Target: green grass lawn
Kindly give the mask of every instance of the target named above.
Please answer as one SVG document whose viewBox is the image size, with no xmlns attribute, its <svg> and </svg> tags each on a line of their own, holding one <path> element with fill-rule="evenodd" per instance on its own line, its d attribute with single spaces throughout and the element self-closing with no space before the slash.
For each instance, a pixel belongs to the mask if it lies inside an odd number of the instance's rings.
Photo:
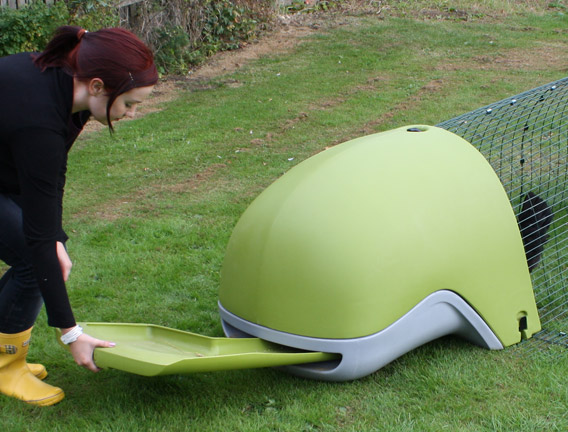
<svg viewBox="0 0 568 432">
<path fill-rule="evenodd" d="M 78 321 L 146 322 L 213 336 L 222 336 L 217 306 L 219 275 L 228 239 L 241 214 L 264 188 L 297 163 L 329 147 L 356 137 L 409 124 L 433 124 L 565 76 L 568 66 L 566 2 L 493 2 L 394 2 L 379 15 L 356 14 L 325 24 L 289 53 L 268 55 L 232 73 L 212 80 L 207 86 L 183 85 L 176 99 L 145 118 L 117 125 L 113 138 L 105 131 L 83 136 L 70 154 L 65 219 L 74 267 L 68 287 Z M 273 368 L 146 378 L 111 370 L 93 374 L 76 366 L 67 352 L 59 347 L 42 311 L 35 332 L 29 360 L 44 362 L 50 373 L 47 382 L 62 387 L 68 396 L 60 405 L 39 409 L 2 396 L 0 407 L 0 429 L 6 431 L 563 431 L 568 430 L 567 358 L 519 349 L 490 352 L 454 338 L 445 338 L 415 350 L 368 377 L 349 383 L 326 383 L 296 378 Z"/>
</svg>

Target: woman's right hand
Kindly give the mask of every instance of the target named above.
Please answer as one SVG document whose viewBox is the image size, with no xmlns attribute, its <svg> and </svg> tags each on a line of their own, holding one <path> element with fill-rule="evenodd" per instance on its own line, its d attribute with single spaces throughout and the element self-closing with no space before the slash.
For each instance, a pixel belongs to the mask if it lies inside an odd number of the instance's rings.
<svg viewBox="0 0 568 432">
<path fill-rule="evenodd" d="M 78 338 L 76 341 L 69 344 L 70 351 L 76 363 L 94 372 L 98 372 L 100 370 L 94 362 L 94 349 L 99 347 L 104 348 L 111 348 L 115 346 L 114 343 L 97 339 L 83 333 Z"/>
</svg>

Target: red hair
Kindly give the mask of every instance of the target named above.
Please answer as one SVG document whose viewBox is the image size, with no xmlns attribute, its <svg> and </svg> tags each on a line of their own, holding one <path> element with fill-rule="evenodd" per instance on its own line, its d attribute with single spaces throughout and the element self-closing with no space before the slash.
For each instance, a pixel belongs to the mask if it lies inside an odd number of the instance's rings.
<svg viewBox="0 0 568 432">
<path fill-rule="evenodd" d="M 44 51 L 34 58 L 35 64 L 43 70 L 49 67 L 61 67 L 68 73 L 79 80 L 87 81 L 93 78 L 100 78 L 109 96 L 107 107 L 107 118 L 109 129 L 113 130 L 110 118 L 110 108 L 118 96 L 134 88 L 150 86 L 156 84 L 158 80 L 158 75 L 151 50 L 131 32 L 120 28 L 108 28 L 93 32 L 88 32 L 78 26 L 62 26 L 56 30 L 55 35 L 46 47 Z"/>
</svg>

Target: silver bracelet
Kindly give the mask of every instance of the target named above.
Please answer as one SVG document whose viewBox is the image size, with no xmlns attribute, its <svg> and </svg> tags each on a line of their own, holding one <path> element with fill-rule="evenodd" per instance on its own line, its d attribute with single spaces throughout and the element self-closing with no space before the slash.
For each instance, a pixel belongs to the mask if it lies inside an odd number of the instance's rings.
<svg viewBox="0 0 568 432">
<path fill-rule="evenodd" d="M 78 325 L 74 327 L 68 332 L 60 337 L 61 342 L 66 345 L 75 342 L 78 338 L 80 336 L 83 334 L 83 329 Z"/>
</svg>

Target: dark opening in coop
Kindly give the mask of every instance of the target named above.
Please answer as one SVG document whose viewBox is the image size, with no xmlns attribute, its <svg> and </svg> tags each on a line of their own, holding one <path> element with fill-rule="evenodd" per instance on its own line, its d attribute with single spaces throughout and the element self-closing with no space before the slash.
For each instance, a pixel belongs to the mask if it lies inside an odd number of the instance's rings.
<svg viewBox="0 0 568 432">
<path fill-rule="evenodd" d="M 503 100 L 443 122 L 437 125 L 460 136 L 472 144 L 485 156 L 499 177 L 509 197 L 520 227 L 535 294 L 536 301 L 543 330 L 532 338 L 529 346 L 551 349 L 568 347 L 568 285 L 566 280 L 568 248 L 567 184 L 568 140 L 568 120 L 566 114 L 566 106 L 568 99 L 568 77 Z"/>
</svg>

